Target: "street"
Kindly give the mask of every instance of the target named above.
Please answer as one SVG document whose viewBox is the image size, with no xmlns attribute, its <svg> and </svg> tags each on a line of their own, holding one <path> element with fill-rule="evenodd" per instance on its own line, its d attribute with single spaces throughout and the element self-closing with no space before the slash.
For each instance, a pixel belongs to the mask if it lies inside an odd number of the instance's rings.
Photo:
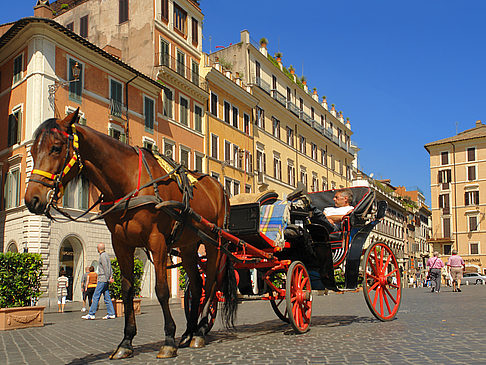
<svg viewBox="0 0 486 365">
<path fill-rule="evenodd" d="M 451 288 L 446 287 L 438 294 L 429 292 L 427 288 L 404 289 L 402 303 L 396 320 L 384 323 L 376 320 L 368 309 L 362 293 L 347 293 L 340 295 L 314 296 L 311 330 L 304 335 L 295 335 L 290 326 L 277 318 L 268 302 L 256 300 L 243 302 L 240 306 L 235 330 L 225 330 L 218 319 L 208 338 L 206 347 L 202 349 L 179 349 L 177 358 L 164 360 L 155 359 L 163 337 L 163 322 L 160 307 L 148 302 L 142 308 L 143 313 L 137 317 L 138 333 L 134 340 L 135 354 L 133 358 L 114 362 L 107 359 L 122 338 L 124 319 L 106 320 L 100 319 L 106 312 L 103 305 L 97 313 L 97 319 L 93 321 L 82 320 L 79 303 L 68 304 L 66 313 L 45 313 L 45 327 L 10 331 L 0 333 L 0 359 L 3 364 L 149 364 L 153 363 L 168 364 L 334 364 L 486 364 L 486 329 L 484 317 L 486 310 L 486 286 L 463 286 L 463 293 L 453 293 Z M 177 302 L 170 306 L 177 325 L 177 337 L 183 333 L 185 323 L 183 310 Z"/>
</svg>

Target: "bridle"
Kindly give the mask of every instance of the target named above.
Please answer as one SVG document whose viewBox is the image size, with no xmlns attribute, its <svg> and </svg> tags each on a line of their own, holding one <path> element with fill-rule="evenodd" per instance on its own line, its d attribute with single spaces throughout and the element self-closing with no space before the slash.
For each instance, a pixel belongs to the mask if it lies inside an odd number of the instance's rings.
<svg viewBox="0 0 486 365">
<path fill-rule="evenodd" d="M 76 131 L 75 124 L 71 124 L 72 133 L 65 132 L 54 127 L 51 131 L 57 132 L 64 136 L 68 139 L 66 154 L 63 165 L 56 174 L 38 169 L 33 170 L 29 179 L 29 183 L 34 182 L 39 183 L 50 188 L 47 194 L 48 203 L 46 206 L 44 213 L 48 218 L 53 219 L 50 215 L 49 211 L 51 206 L 58 210 L 57 205 L 58 200 L 64 195 L 64 187 L 62 183 L 63 178 L 77 162 L 79 166 L 78 176 L 83 167 L 79 152 L 79 139 Z M 52 182 L 45 182 L 47 181 L 32 178 L 32 175 L 39 175 L 50 180 Z M 72 155 L 70 159 L 71 145 L 72 141 Z"/>
</svg>

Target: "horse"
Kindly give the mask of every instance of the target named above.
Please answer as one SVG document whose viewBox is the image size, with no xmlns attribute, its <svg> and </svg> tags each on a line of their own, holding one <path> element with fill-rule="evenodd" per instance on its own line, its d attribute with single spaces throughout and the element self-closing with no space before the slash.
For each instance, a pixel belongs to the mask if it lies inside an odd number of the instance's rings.
<svg viewBox="0 0 486 365">
<path fill-rule="evenodd" d="M 130 201 L 136 195 L 150 203 L 123 209 L 108 209 L 103 217 L 111 235 L 112 245 L 120 266 L 122 277 L 122 296 L 125 312 L 124 338 L 111 355 L 110 359 L 120 359 L 133 356 L 132 341 L 137 332 L 133 304 L 133 284 L 134 252 L 137 247 L 144 248 L 155 267 L 156 279 L 156 295 L 163 311 L 165 338 L 156 358 L 168 358 L 177 356 L 177 347 L 203 347 L 208 330 L 208 315 L 216 290 L 223 290 L 225 301 L 223 309 L 223 323 L 232 327 L 237 308 L 236 283 L 231 262 L 214 243 L 222 239 L 212 230 L 184 214 L 183 210 L 158 209 L 153 195 L 163 202 L 181 202 L 186 199 L 173 172 L 163 168 L 149 150 L 137 149 L 89 127 L 77 123 L 79 109 L 62 119 L 51 118 L 42 123 L 34 133 L 31 151 L 34 165 L 25 193 L 25 203 L 31 213 L 51 217 L 49 212 L 61 195 L 63 186 L 80 174 L 86 178 L 102 193 L 102 201 L 113 206 L 119 199 Z M 168 251 L 175 247 L 179 250 L 183 266 L 188 276 L 192 301 L 186 329 L 177 345 L 175 339 L 176 326 L 169 309 L 169 292 L 167 280 Z M 190 172 L 198 181 L 193 185 L 191 198 L 187 203 L 191 209 L 216 227 L 224 227 L 228 218 L 229 200 L 220 182 L 205 174 Z M 202 242 L 205 246 L 207 258 L 204 300 L 201 304 L 202 279 L 198 269 L 198 247 Z M 201 230 L 214 240 L 212 244 L 202 241 L 199 234 Z M 203 309 L 198 323 L 200 303 Z M 179 225 L 178 233 L 174 235 L 175 225 Z"/>
</svg>

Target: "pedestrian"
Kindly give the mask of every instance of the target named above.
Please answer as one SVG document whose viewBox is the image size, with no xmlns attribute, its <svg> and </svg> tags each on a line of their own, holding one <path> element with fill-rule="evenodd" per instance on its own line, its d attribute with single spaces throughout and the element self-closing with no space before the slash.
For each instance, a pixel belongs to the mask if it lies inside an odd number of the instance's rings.
<svg viewBox="0 0 486 365">
<path fill-rule="evenodd" d="M 429 258 L 427 262 L 427 265 L 429 268 L 428 276 L 431 282 L 431 293 L 435 292 L 439 293 L 441 285 L 441 272 L 444 265 L 443 261 L 439 257 L 439 252 L 435 251 L 433 254 L 433 257 Z"/>
<path fill-rule="evenodd" d="M 84 319 L 95 319 L 95 313 L 96 313 L 101 295 L 103 294 L 107 310 L 107 314 L 102 319 L 113 319 L 116 317 L 109 291 L 109 283 L 113 283 L 113 274 L 109 255 L 105 251 L 105 246 L 103 243 L 99 243 L 97 247 L 98 253 L 100 254 L 99 259 L 97 285 L 94 292 L 92 302 L 88 314 L 81 317 Z"/>
<path fill-rule="evenodd" d="M 67 293 L 68 283 L 68 279 L 65 275 L 65 273 L 64 269 L 61 269 L 57 280 L 57 284 L 58 306 L 58 312 L 64 312 L 64 308 L 65 306 Z"/>
<path fill-rule="evenodd" d="M 89 270 L 88 276 L 87 278 L 86 289 L 89 305 L 89 307 L 91 307 L 92 301 L 93 296 L 96 288 L 98 279 L 98 275 L 94 272 L 94 267 L 90 265 Z"/>
<path fill-rule="evenodd" d="M 87 311 L 86 310 L 87 305 L 87 292 L 86 287 L 87 289 L 87 278 L 89 271 L 89 267 L 86 267 L 82 277 L 81 284 L 82 294 L 83 302 L 83 306 L 81 310 L 83 312 Z"/>
<path fill-rule="evenodd" d="M 449 258 L 447 265 L 448 266 L 448 270 L 452 278 L 453 292 L 461 292 L 460 286 L 462 277 L 463 277 L 463 273 L 465 269 L 465 265 L 464 261 L 460 255 L 459 257 L 457 250 L 452 250 L 452 254 Z"/>
</svg>

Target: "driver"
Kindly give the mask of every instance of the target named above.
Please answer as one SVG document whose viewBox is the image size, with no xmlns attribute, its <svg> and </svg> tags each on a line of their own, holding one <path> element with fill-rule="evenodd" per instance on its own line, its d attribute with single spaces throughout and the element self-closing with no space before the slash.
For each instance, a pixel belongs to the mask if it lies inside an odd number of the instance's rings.
<svg viewBox="0 0 486 365">
<path fill-rule="evenodd" d="M 312 213 L 311 221 L 325 226 L 330 233 L 332 232 L 341 231 L 340 223 L 341 223 L 344 216 L 354 209 L 351 203 L 353 199 L 353 192 L 349 189 L 345 189 L 336 192 L 333 199 L 334 203 L 334 207 L 329 207 L 325 208 L 322 212 L 311 204 L 310 208 L 313 214 Z"/>
</svg>

